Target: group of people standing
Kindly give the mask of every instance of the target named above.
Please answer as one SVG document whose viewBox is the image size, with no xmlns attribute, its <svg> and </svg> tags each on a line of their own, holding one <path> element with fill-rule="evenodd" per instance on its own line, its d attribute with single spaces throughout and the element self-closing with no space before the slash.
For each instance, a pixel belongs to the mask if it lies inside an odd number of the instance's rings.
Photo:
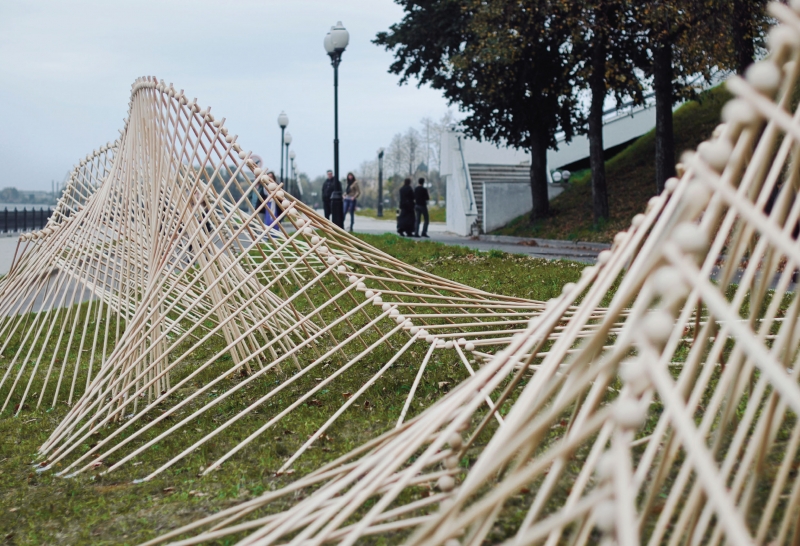
<svg viewBox="0 0 800 546">
<path fill-rule="evenodd" d="M 357 201 L 361 194 L 360 187 L 353 173 L 347 173 L 346 184 L 344 191 L 340 181 L 335 179 L 331 170 L 327 170 L 327 179 L 323 182 L 322 191 L 322 197 L 324 214 L 325 218 L 330 220 L 339 227 L 344 228 L 344 223 L 349 212 L 350 215 L 350 224 L 349 231 L 352 232 L 354 224 L 354 217 L 357 205 Z"/>
<path fill-rule="evenodd" d="M 427 204 L 430 199 L 428 191 L 425 187 L 425 178 L 418 178 L 418 185 L 412 189 L 412 182 L 411 178 L 406 178 L 399 192 L 399 210 L 397 218 L 397 231 L 401 236 L 418 237 L 428 238 L 427 231 L 429 224 L 429 215 Z M 422 233 L 420 233 L 420 223 L 424 219 Z"/>
<path fill-rule="evenodd" d="M 412 178 L 406 178 L 399 192 L 399 208 L 397 218 L 397 233 L 403 236 L 428 238 L 429 215 L 427 204 L 430 199 L 428 191 L 425 187 L 425 178 L 419 178 L 417 187 L 412 188 Z M 348 173 L 346 179 L 346 188 L 343 188 L 341 182 L 334 177 L 333 171 L 327 170 L 327 177 L 322 186 L 322 197 L 324 217 L 343 229 L 348 213 L 350 217 L 349 232 L 353 231 L 355 215 L 358 199 L 361 195 L 360 186 L 353 172 Z M 267 225 L 274 223 L 277 211 L 268 204 L 264 211 L 265 221 Z M 258 197 L 263 200 L 267 196 L 260 193 L 265 189 L 261 187 Z M 274 181 L 274 173 L 267 173 Z M 422 223 L 422 233 L 419 232 Z"/>
<path fill-rule="evenodd" d="M 397 217 L 397 233 L 403 236 L 428 238 L 429 215 L 427 204 L 430 199 L 428 191 L 425 187 L 425 178 L 419 178 L 417 188 L 411 188 L 412 178 L 406 178 L 399 192 L 399 209 Z M 327 177 L 322 186 L 322 196 L 324 216 L 343 229 L 348 213 L 350 217 L 349 232 L 353 231 L 355 213 L 358 199 L 361 194 L 359 183 L 352 172 L 347 174 L 346 183 L 346 188 L 342 188 L 341 182 L 335 179 L 332 170 L 327 170 Z M 422 233 L 419 232 L 422 223 Z"/>
</svg>

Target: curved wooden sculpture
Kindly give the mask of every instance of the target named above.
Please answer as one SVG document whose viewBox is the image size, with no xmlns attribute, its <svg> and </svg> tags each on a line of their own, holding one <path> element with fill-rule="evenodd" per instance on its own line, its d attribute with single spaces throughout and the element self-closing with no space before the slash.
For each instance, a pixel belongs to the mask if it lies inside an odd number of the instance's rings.
<svg viewBox="0 0 800 546">
<path fill-rule="evenodd" d="M 727 86 L 737 96 L 723 109 L 724 122 L 711 139 L 683 157 L 682 178 L 669 180 L 665 193 L 653 199 L 646 214 L 635 217 L 631 229 L 616 236 L 615 248 L 553 302 L 482 369 L 413 421 L 279 491 L 271 492 L 166 535 L 161 540 L 198 533 L 178 543 L 191 544 L 243 533 L 241 544 L 355 542 L 375 533 L 414 545 L 545 544 L 796 544 L 800 538 L 800 420 L 798 299 L 795 290 L 800 254 L 797 231 L 800 224 L 800 111 L 796 109 L 800 68 L 800 16 L 784 4 L 771 4 L 771 13 L 783 23 L 769 33 L 770 58 L 751 67 L 745 78 L 731 77 Z M 277 497 L 303 490 L 307 496 L 288 510 L 274 515 L 259 511 Z M 499 405 L 513 405 L 502 427 L 495 425 L 481 402 L 488 395 Z M 601 299 L 621 273 L 625 273 L 605 314 L 595 312 Z"/>
<path fill-rule="evenodd" d="M 330 224 L 287 193 L 254 164 L 220 120 L 172 87 L 149 77 L 134 82 L 128 118 L 119 140 L 96 151 L 77 166 L 49 224 L 41 231 L 22 236 L 12 271 L 0 281 L 0 411 L 18 414 L 28 406 L 66 402 L 72 408 L 42 448 L 41 470 L 56 468 L 63 476 L 99 467 L 108 473 L 148 450 L 141 478 L 149 479 L 212 440 L 220 456 L 203 471 L 209 473 L 276 425 L 300 405 L 308 403 L 344 375 L 364 378 L 359 389 L 327 413 L 321 409 L 318 429 L 279 469 L 288 471 L 295 460 L 392 367 L 398 363 L 418 368 L 397 424 L 403 424 L 429 360 L 444 353 L 470 377 L 477 362 L 489 358 L 545 309 L 543 303 L 493 295 L 411 268 Z M 213 428 L 195 426 L 199 417 L 213 414 Z M 495 408 L 488 395 L 482 403 Z M 236 439 L 225 436 L 236 427 Z"/>
</svg>

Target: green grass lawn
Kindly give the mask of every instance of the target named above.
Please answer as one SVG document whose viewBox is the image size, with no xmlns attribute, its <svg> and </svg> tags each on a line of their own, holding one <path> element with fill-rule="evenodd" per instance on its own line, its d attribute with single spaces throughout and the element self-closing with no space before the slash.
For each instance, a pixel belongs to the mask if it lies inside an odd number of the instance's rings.
<svg viewBox="0 0 800 546">
<path fill-rule="evenodd" d="M 135 544 L 287 483 L 394 426 L 417 370 L 411 360 L 393 367 L 364 397 L 373 404 L 352 408 L 328 430 L 326 440 L 297 460 L 294 476 L 275 476 L 274 472 L 318 426 L 321 414 L 318 405 L 301 405 L 272 432 L 265 435 L 225 465 L 222 470 L 201 478 L 198 470 L 216 460 L 225 447 L 211 442 L 151 481 L 137 484 L 131 483 L 150 463 L 147 454 L 159 455 L 158 445 L 134 463 L 126 465 L 108 475 L 85 473 L 70 479 L 55 477 L 52 472 L 38 473 L 33 465 L 36 452 L 69 409 L 61 402 L 55 409 L 24 408 L 18 417 L 11 417 L 8 411 L 0 417 L 0 520 L 0 539 L 10 544 Z M 553 262 L 494 251 L 487 253 L 425 241 L 411 241 L 389 234 L 380 236 L 360 235 L 363 240 L 419 269 L 492 292 L 543 301 L 558 295 L 564 283 L 576 281 L 585 265 L 566 261 Z M 444 358 L 430 362 L 416 397 L 422 410 L 444 394 L 440 383 L 456 383 L 465 377 L 462 365 Z M 386 363 L 389 347 L 364 362 L 363 373 L 350 375 L 314 402 L 338 408 L 341 392 L 354 392 L 377 364 Z M 211 430 L 220 416 L 211 411 L 196 423 L 196 428 Z M 199 350 L 195 360 L 202 361 L 217 348 L 211 344 Z M 181 438 L 170 438 L 160 447 L 174 450 Z M 269 510 L 283 510 L 293 499 L 274 503 Z M 424 347 L 414 348 L 408 358 L 422 359 Z M 252 431 L 252 422 L 240 432 L 234 429 L 232 435 Z M 222 406 L 219 413 L 231 410 Z"/>
<path fill-rule="evenodd" d="M 0 416 L 0 539 L 9 544 L 136 544 L 268 491 L 278 489 L 394 426 L 426 348 L 420 342 L 364 395 L 365 402 L 351 408 L 327 431 L 324 439 L 295 463 L 293 476 L 275 476 L 275 472 L 342 400 L 342 394 L 356 391 L 373 368 L 386 362 L 391 347 L 381 347 L 363 362 L 363 367 L 317 395 L 312 404 L 301 405 L 277 426 L 224 465 L 222 469 L 202 478 L 198 472 L 227 450 L 222 438 L 206 444 L 148 483 L 133 482 L 163 451 L 174 450 L 183 438 L 173 435 L 113 474 L 85 473 L 73 478 L 57 478 L 50 472 L 38 473 L 33 465 L 37 448 L 43 443 L 69 409 L 64 403 L 51 410 L 24 408 L 16 419 L 7 412 Z M 413 241 L 390 234 L 380 235 L 358 235 L 361 239 L 419 269 L 495 293 L 544 301 L 558 295 L 565 283 L 577 281 L 585 265 L 566 261 L 552 261 L 492 251 L 487 253 L 426 241 Z M 416 395 L 412 413 L 421 412 L 444 394 L 447 384 L 453 385 L 465 378 L 463 365 L 444 356 L 431 359 Z M 535 495 L 537 482 L 526 492 L 512 497 L 489 537 L 491 543 L 504 541 L 518 526 Z M 218 419 L 258 391 L 257 387 L 193 422 L 196 429 L 213 430 Z M 559 482 L 558 502 L 562 502 L 589 451 L 586 445 L 580 446 Z M 663 408 L 657 399 L 650 409 L 647 422 L 637 436 L 651 434 Z M 542 447 L 564 435 L 571 408 L 541 442 Z M 469 466 L 495 429 L 488 427 L 476 440 L 474 453 L 468 453 L 462 465 Z M 304 497 L 299 494 L 273 502 L 265 512 L 282 511 Z M 791 419 L 781 424 L 780 440 L 771 456 L 777 457 L 787 441 Z M 377 537 L 368 544 L 399 544 L 406 532 Z M 197 363 L 219 348 L 211 342 L 193 355 Z M 253 422 L 231 430 L 232 436 L 252 432 Z M 757 491 L 755 506 L 764 504 L 766 487 Z M 676 353 L 676 362 L 685 359 L 688 347 Z M 750 315 L 749 300 L 740 309 L 743 316 Z M 232 544 L 242 536 L 232 536 L 219 544 Z M 633 456 L 640 457 L 645 445 L 636 446 Z M 506 415 L 514 398 L 499 408 Z M 195 386 L 180 390 L 176 396 L 186 396 Z M 305 390 L 313 378 L 294 387 Z M 107 432 L 103 431 L 90 441 L 100 441 Z M 670 369 L 675 378 L 681 371 L 677 366 Z M 780 307 L 785 310 L 791 299 L 789 295 Z M 769 473 L 779 464 L 769 460 Z M 247 419 L 263 419 L 264 411 Z M 412 488 L 403 495 L 423 493 Z M 618 390 L 622 384 L 616 379 L 612 386 Z M 239 376 L 225 379 L 234 382 L 242 380 Z M 606 402 L 617 396 L 609 391 Z M 602 305 L 614 295 L 611 290 Z M 695 419 L 703 418 L 699 409 Z"/>
<path fill-rule="evenodd" d="M 606 163 L 610 218 L 608 222 L 599 226 L 594 225 L 591 203 L 591 174 L 588 169 L 574 174 L 566 191 L 550 202 L 551 216 L 543 221 L 531 224 L 527 215 L 520 216 L 494 233 L 508 235 L 604 242 L 611 242 L 616 233 L 629 227 L 632 217 L 645 210 L 647 201 L 656 194 L 655 177 L 655 130 L 653 129 Z M 678 162 L 683 151 L 696 148 L 702 141 L 708 138 L 719 123 L 721 108 L 731 96 L 722 85 L 702 94 L 697 101 L 689 101 L 674 112 L 674 128 Z"/>
<path fill-rule="evenodd" d="M 446 207 L 429 206 L 429 210 L 430 222 L 439 222 L 443 223 L 446 222 Z M 356 215 L 360 216 L 364 216 L 372 218 L 377 218 L 377 209 L 365 208 L 357 210 Z M 396 220 L 396 208 L 385 207 L 383 211 L 383 215 L 382 219 L 387 220 Z"/>
</svg>

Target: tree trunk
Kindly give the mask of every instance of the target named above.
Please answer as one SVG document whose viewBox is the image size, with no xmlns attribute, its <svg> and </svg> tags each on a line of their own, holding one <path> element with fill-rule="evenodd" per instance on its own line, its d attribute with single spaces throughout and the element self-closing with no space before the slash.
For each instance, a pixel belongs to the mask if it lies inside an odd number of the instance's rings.
<svg viewBox="0 0 800 546">
<path fill-rule="evenodd" d="M 548 145 L 548 135 L 546 129 L 537 127 L 532 130 L 531 135 L 532 146 L 531 149 L 531 160 L 530 177 L 532 200 L 532 209 L 530 215 L 530 221 L 533 222 L 546 218 L 549 213 L 549 206 L 547 172 L 547 161 L 546 157 Z"/>
<path fill-rule="evenodd" d="M 603 133 L 603 104 L 607 92 L 605 76 L 606 66 L 606 49 L 604 36 L 597 36 L 594 42 L 592 52 L 592 72 L 590 76 L 590 86 L 592 95 L 589 116 L 588 138 L 589 138 L 593 217 L 596 224 L 609 219 L 609 213 L 604 156 Z"/>
<path fill-rule="evenodd" d="M 656 131 L 655 154 L 656 185 L 657 193 L 662 193 L 666 180 L 675 175 L 675 150 L 672 107 L 673 103 L 673 89 L 672 44 L 668 42 L 660 42 L 655 45 L 653 55 L 654 88 L 656 104 Z"/>
<path fill-rule="evenodd" d="M 733 46 L 736 56 L 736 61 L 738 73 L 743 74 L 746 68 L 753 62 L 755 55 L 755 49 L 751 27 L 753 23 L 755 7 L 752 0 L 733 0 L 731 11 L 733 21 L 731 30 Z"/>
</svg>

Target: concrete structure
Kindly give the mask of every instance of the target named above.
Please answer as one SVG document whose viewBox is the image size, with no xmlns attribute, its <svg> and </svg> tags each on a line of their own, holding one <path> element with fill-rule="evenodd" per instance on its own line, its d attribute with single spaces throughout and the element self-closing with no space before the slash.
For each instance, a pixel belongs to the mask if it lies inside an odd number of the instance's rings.
<svg viewBox="0 0 800 546">
<path fill-rule="evenodd" d="M 532 198 L 530 190 L 530 153 L 467 138 L 462 133 L 452 130 L 443 135 L 442 150 L 442 176 L 446 177 L 447 193 L 447 230 L 460 235 L 470 235 L 484 233 L 501 227 L 514 218 L 532 209 Z M 566 186 L 550 184 L 548 195 L 550 199 L 561 193 Z"/>
<path fill-rule="evenodd" d="M 604 117 L 603 136 L 603 142 L 605 149 L 609 149 L 629 141 L 646 133 L 655 127 L 655 101 L 651 98 L 644 105 L 633 107 L 625 107 L 608 111 Z M 557 169 L 588 157 L 589 153 L 589 140 L 587 135 L 575 135 L 568 144 L 561 134 L 558 138 L 558 149 L 548 150 L 547 159 L 548 165 L 551 170 Z"/>
<path fill-rule="evenodd" d="M 449 231 L 462 235 L 486 233 L 502 227 L 515 218 L 531 210 L 532 200 L 530 189 L 530 154 L 524 151 L 499 146 L 465 137 L 463 133 L 452 131 L 443 134 L 442 151 L 442 176 L 446 177 L 447 191 L 447 226 Z M 651 130 L 655 125 L 655 103 L 651 100 L 640 106 L 609 110 L 604 121 L 604 144 L 607 149 L 620 145 Z M 588 136 L 578 135 L 568 143 L 560 136 L 558 149 L 548 150 L 547 160 L 549 169 L 553 170 L 586 158 L 589 153 Z M 565 190 L 566 185 L 555 184 L 551 182 L 548 188 L 548 199 L 552 199 Z"/>
</svg>

